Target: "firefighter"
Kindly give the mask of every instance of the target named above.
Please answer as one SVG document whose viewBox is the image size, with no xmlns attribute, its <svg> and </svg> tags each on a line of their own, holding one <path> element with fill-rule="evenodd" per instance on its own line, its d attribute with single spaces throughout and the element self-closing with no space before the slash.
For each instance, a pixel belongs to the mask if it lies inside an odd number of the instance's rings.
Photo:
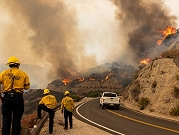
<svg viewBox="0 0 179 135">
<path fill-rule="evenodd" d="M 73 99 L 68 95 L 70 95 L 69 91 L 65 91 L 64 96 L 65 96 L 62 100 L 61 105 L 61 109 L 62 115 L 64 112 L 65 125 L 64 129 L 67 130 L 68 130 L 68 121 L 69 119 L 70 129 L 72 129 L 73 128 L 72 117 L 73 112 L 72 114 L 73 110 L 74 112 L 74 108 L 75 108 Z"/>
<path fill-rule="evenodd" d="M 37 118 L 40 118 L 41 120 L 41 110 L 43 110 L 47 112 L 48 112 L 49 116 L 49 133 L 52 134 L 53 130 L 54 121 L 55 111 L 55 110 L 57 106 L 57 101 L 55 97 L 56 96 L 54 96 L 50 94 L 50 90 L 48 89 L 44 89 L 43 95 L 44 95 L 39 103 L 37 111 Z"/>
<path fill-rule="evenodd" d="M 0 75 L 0 83 L 3 87 L 2 92 L 1 90 L 2 96 L 2 113 L 3 117 L 2 124 L 2 135 L 10 135 L 11 125 L 11 120 L 12 122 L 12 135 L 20 135 L 21 127 L 20 121 L 24 112 L 24 101 L 23 97 L 24 89 L 27 90 L 30 88 L 30 84 L 28 75 L 23 71 L 19 69 L 20 65 L 20 62 L 17 57 L 13 56 L 9 58 L 7 64 L 10 68 L 1 72 Z"/>
</svg>

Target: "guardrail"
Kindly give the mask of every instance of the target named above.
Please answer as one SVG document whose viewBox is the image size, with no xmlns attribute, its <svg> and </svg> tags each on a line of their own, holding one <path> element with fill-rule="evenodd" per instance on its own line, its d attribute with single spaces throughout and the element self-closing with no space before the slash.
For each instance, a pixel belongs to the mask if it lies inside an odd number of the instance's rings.
<svg viewBox="0 0 179 135">
<path fill-rule="evenodd" d="M 44 117 L 39 121 L 40 122 L 36 124 L 38 125 L 34 125 L 34 126 L 31 132 L 31 135 L 39 135 L 40 132 L 48 118 L 48 113 L 46 113 Z"/>
<path fill-rule="evenodd" d="M 30 135 L 39 135 L 40 132 L 46 122 L 48 118 L 48 113 L 45 113 L 45 114 L 42 119 L 40 119 L 39 123 L 37 119 L 36 123 L 35 121 L 36 125 L 35 124 L 32 130 Z M 56 109 L 60 107 L 62 105 L 61 104 L 57 105 L 57 107 L 55 109 L 55 111 L 58 111 Z M 24 134 L 23 133 L 23 135 L 24 135 Z"/>
<path fill-rule="evenodd" d="M 43 116 L 42 119 L 38 119 L 36 118 L 31 120 L 33 126 L 32 130 L 31 128 L 27 128 L 25 127 L 24 129 L 24 126 L 21 130 L 21 135 L 39 135 L 41 130 L 46 122 L 48 118 L 48 113 L 44 111 L 45 112 L 41 115 Z M 58 108 L 59 108 L 61 104 L 59 104 L 55 109 L 56 112 Z"/>
</svg>

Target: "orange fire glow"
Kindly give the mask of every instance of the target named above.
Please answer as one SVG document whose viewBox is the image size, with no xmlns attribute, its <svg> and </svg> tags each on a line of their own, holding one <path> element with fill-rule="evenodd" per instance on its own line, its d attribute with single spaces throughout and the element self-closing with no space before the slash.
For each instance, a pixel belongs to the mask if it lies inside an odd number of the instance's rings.
<svg viewBox="0 0 179 135">
<path fill-rule="evenodd" d="M 79 81 L 80 82 L 84 81 L 84 78 L 80 78 Z"/>
<path fill-rule="evenodd" d="M 161 45 L 162 41 L 169 35 L 171 34 L 175 34 L 176 32 L 176 28 L 170 26 L 166 26 L 166 29 L 164 30 L 159 30 L 160 34 L 161 32 L 163 36 L 163 38 L 159 40 L 157 40 L 157 44 L 160 45 Z"/>
<path fill-rule="evenodd" d="M 142 64 L 146 64 L 145 65 L 149 64 L 149 63 L 152 59 L 151 58 L 147 58 L 147 59 L 140 60 L 141 65 Z"/>
<path fill-rule="evenodd" d="M 64 84 L 65 85 L 69 84 L 70 80 L 68 79 L 64 79 L 62 80 L 61 80 Z"/>
<path fill-rule="evenodd" d="M 96 80 L 93 78 L 88 79 L 91 81 Z"/>
</svg>

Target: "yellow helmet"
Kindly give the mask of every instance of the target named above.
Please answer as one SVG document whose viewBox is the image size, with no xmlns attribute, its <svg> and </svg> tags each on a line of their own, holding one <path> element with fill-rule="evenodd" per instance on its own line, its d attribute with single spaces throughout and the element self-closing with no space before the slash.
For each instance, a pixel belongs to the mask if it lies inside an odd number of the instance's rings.
<svg viewBox="0 0 179 135">
<path fill-rule="evenodd" d="M 20 64 L 20 62 L 18 58 L 14 56 L 11 56 L 8 60 L 7 64 L 6 65 L 16 64 Z"/>
<path fill-rule="evenodd" d="M 65 94 L 65 96 L 70 94 L 69 91 L 65 91 L 64 96 Z"/>
<path fill-rule="evenodd" d="M 49 89 L 44 89 L 44 93 L 42 94 L 46 94 L 50 93 L 50 90 Z"/>
</svg>

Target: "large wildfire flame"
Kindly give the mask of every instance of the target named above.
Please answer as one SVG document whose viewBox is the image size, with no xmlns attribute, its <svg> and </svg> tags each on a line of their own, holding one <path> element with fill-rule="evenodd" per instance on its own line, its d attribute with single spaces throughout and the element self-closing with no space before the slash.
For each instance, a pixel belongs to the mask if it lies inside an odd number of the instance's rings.
<svg viewBox="0 0 179 135">
<path fill-rule="evenodd" d="M 177 33 L 176 28 L 171 26 L 166 26 L 166 29 L 164 30 L 159 30 L 160 33 L 162 33 L 163 37 L 162 39 L 157 40 L 157 44 L 160 45 L 161 45 L 161 44 L 163 41 L 168 35 Z M 149 64 L 149 62 L 153 59 L 149 58 L 147 58 L 139 61 L 140 63 L 141 64 L 145 64 L 145 65 Z"/>
<path fill-rule="evenodd" d="M 159 30 L 160 34 L 161 32 L 163 36 L 163 38 L 159 40 L 157 40 L 157 44 L 160 45 L 161 45 L 162 41 L 169 35 L 171 34 L 175 34 L 176 32 L 176 28 L 170 26 L 166 26 L 166 29 L 164 30 Z"/>
<path fill-rule="evenodd" d="M 140 60 L 141 65 L 142 64 L 146 64 L 145 65 L 149 64 L 149 62 L 153 59 L 149 58 L 145 58 L 147 59 Z"/>
</svg>

